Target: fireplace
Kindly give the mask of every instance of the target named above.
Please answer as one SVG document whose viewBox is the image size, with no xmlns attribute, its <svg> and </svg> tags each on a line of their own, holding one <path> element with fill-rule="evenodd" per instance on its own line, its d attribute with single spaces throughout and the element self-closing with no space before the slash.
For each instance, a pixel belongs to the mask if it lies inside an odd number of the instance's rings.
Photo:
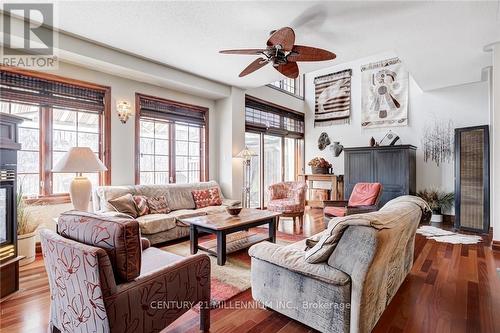
<svg viewBox="0 0 500 333">
<path fill-rule="evenodd" d="M 19 289 L 19 260 L 23 259 L 17 255 L 17 227 L 16 194 L 17 151 L 22 147 L 18 142 L 18 135 L 17 128 L 18 124 L 22 122 L 23 118 L 6 114 L 0 114 L 0 281 L 0 298 L 3 298 Z"/>
</svg>

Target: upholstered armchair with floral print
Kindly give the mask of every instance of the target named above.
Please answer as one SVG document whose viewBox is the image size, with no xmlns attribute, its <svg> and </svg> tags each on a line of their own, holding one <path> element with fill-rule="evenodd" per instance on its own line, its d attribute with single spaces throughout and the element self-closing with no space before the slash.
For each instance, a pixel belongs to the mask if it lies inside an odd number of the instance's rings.
<svg viewBox="0 0 500 333">
<path fill-rule="evenodd" d="M 89 213 L 72 212 L 61 217 L 58 224 L 59 235 L 47 229 L 40 230 L 42 250 L 49 281 L 51 298 L 50 321 L 51 332 L 159 332 L 198 303 L 200 307 L 200 329 L 208 332 L 210 324 L 209 310 L 210 290 L 210 261 L 207 255 L 201 254 L 184 258 L 150 246 L 139 237 L 137 221 L 129 219 L 100 218 Z"/>
<path fill-rule="evenodd" d="M 268 210 L 282 213 L 282 217 L 292 217 L 295 225 L 295 218 L 298 217 L 301 229 L 303 225 L 303 218 L 305 207 L 305 198 L 307 187 L 307 185 L 303 182 L 288 181 L 286 182 L 277 183 L 269 186 L 269 201 L 267 205 Z M 277 224 L 279 223 L 279 218 Z"/>
</svg>

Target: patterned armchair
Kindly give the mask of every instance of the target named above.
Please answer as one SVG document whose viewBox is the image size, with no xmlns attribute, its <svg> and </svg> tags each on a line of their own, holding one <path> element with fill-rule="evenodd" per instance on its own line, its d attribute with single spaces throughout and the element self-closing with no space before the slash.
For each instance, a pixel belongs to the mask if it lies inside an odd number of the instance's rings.
<svg viewBox="0 0 500 333">
<path fill-rule="evenodd" d="M 325 223 L 327 226 L 331 218 L 336 217 L 342 217 L 348 215 L 358 214 L 372 212 L 378 210 L 378 204 L 383 191 L 383 186 L 379 183 L 357 183 L 354 187 L 349 199 L 349 201 L 324 201 L 324 217 Z"/>
<path fill-rule="evenodd" d="M 303 218 L 305 207 L 305 198 L 307 186 L 304 182 L 299 182 L 289 181 L 274 184 L 269 186 L 269 201 L 267 205 L 268 210 L 281 213 L 283 217 L 292 217 L 295 226 L 296 217 L 299 218 L 300 229 L 303 227 Z M 277 227 L 279 223 L 279 219 L 278 217 Z"/>
<path fill-rule="evenodd" d="M 207 255 L 197 255 L 184 258 L 149 246 L 149 241 L 140 238 L 139 227 L 136 220 L 104 217 L 82 212 L 71 212 L 61 215 L 58 224 L 58 234 L 46 229 L 40 231 L 42 251 L 49 280 L 51 298 L 50 325 L 51 332 L 159 332 L 195 305 L 200 303 L 200 329 L 208 332 L 210 324 L 209 304 L 210 294 L 210 261 Z"/>
</svg>

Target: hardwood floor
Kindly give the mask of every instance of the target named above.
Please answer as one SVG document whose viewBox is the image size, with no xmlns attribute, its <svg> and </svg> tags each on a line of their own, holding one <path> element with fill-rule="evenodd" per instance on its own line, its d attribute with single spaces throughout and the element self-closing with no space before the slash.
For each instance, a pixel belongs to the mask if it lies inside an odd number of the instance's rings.
<svg viewBox="0 0 500 333">
<path fill-rule="evenodd" d="M 415 249 L 415 262 L 411 272 L 391 302 L 376 326 L 373 332 L 478 332 L 487 333 L 500 332 L 500 277 L 496 270 L 500 265 L 500 253 L 491 251 L 491 239 L 484 236 L 484 242 L 477 245 L 455 245 L 431 241 L 417 234 Z M 0 304 L 0 332 L 45 332 L 49 314 L 49 289 L 42 257 L 38 256 L 34 263 L 21 268 L 21 291 L 9 299 Z M 312 332 L 313 330 L 276 312 L 263 309 L 255 306 L 250 290 L 237 295 L 224 308 L 212 310 L 211 332 Z M 198 332 L 198 313 L 189 311 L 163 332 Z M 306 237 L 323 230 L 322 213 L 318 208 L 307 211 L 303 232 Z M 291 233 L 300 233 L 299 227 L 293 228 L 291 220 L 283 219 L 280 223 L 280 231 Z"/>
</svg>

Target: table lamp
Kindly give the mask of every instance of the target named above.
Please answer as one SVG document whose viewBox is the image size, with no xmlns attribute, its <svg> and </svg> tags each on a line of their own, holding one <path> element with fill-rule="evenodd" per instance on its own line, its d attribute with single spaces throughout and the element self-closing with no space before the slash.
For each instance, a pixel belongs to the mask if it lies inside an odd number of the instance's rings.
<svg viewBox="0 0 500 333">
<path fill-rule="evenodd" d="M 70 197 L 74 207 L 76 210 L 87 211 L 89 205 L 92 185 L 89 179 L 81 174 L 105 171 L 107 170 L 106 166 L 100 161 L 92 150 L 88 147 L 72 147 L 55 165 L 52 170 L 53 172 L 70 173 L 79 173 L 72 181 L 70 185 Z"/>
</svg>

